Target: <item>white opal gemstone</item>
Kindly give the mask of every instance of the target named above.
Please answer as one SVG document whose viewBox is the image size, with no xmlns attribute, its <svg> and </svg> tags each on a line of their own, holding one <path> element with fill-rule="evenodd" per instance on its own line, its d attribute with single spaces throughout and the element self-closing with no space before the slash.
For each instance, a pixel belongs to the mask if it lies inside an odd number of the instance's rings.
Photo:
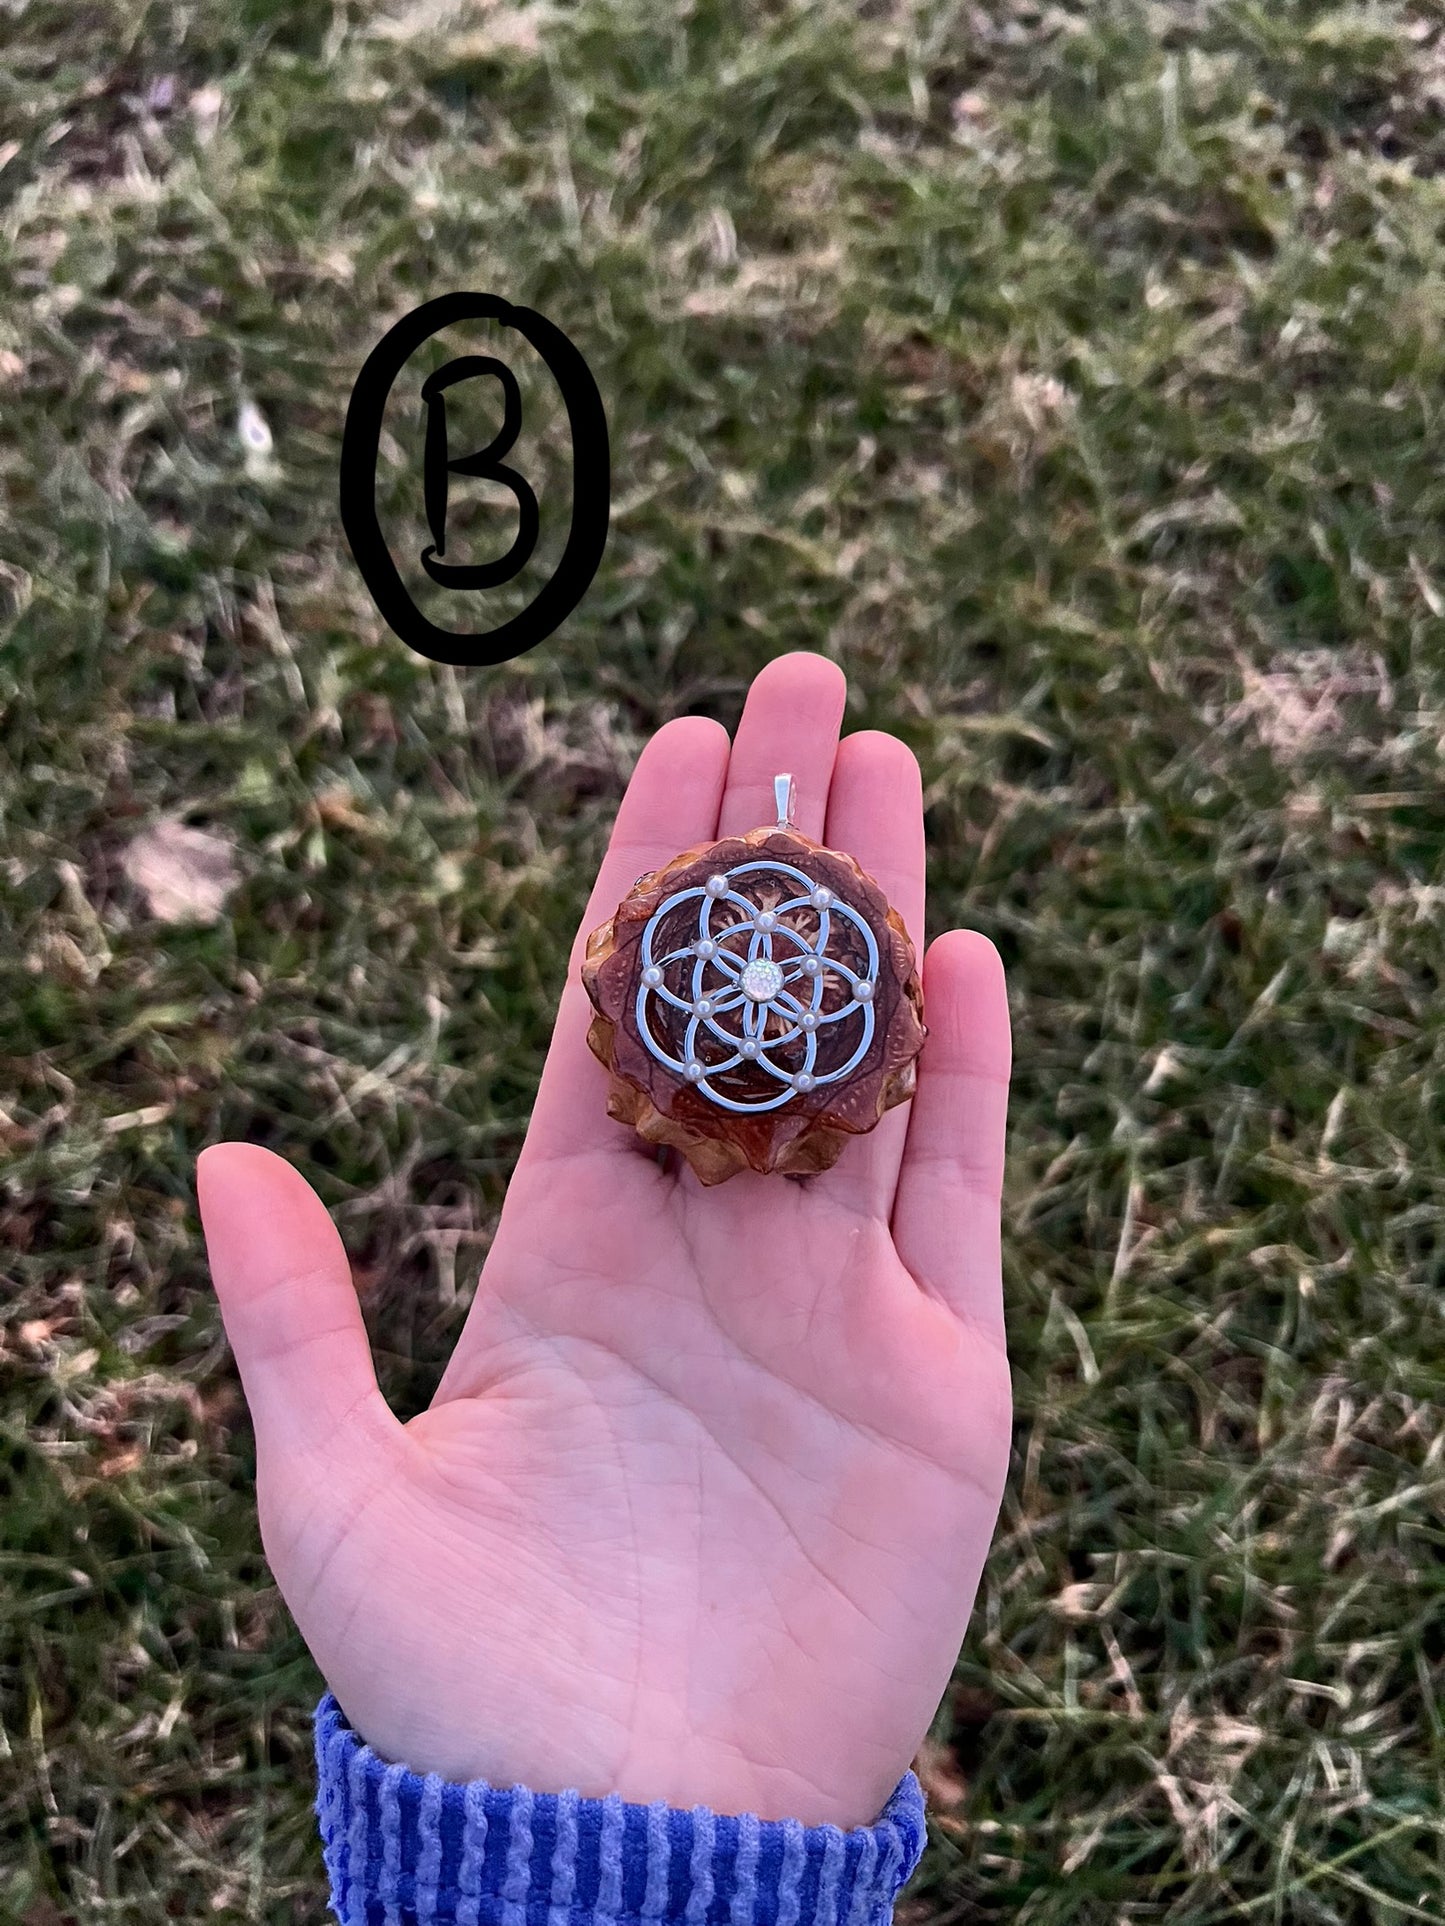
<svg viewBox="0 0 1445 1926">
<path fill-rule="evenodd" d="M 739 980 L 741 988 L 748 997 L 759 1002 L 764 1002 L 776 995 L 783 985 L 783 971 L 779 963 L 767 958 L 760 957 L 750 960 L 743 968 Z"/>
</svg>

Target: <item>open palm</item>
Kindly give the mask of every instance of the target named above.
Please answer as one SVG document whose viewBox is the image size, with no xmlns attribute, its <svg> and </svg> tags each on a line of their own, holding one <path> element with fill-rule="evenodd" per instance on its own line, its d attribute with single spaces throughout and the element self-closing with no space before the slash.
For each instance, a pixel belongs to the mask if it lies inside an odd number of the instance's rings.
<svg viewBox="0 0 1445 1926">
<path fill-rule="evenodd" d="M 872 730 L 839 740 L 845 679 L 823 656 L 778 657 L 754 681 L 735 739 L 700 717 L 665 725 L 639 758 L 577 940 L 532 1121 L 466 1324 L 430 1408 L 403 1426 L 382 1398 L 343 1246 L 320 1200 L 291 1167 L 259 1147 L 218 1144 L 202 1154 L 198 1186 L 214 1280 L 256 1430 L 262 1542 L 286 1602 L 347 1718 L 383 1758 L 446 1777 L 847 1826 L 872 1824 L 924 1738 L 958 1656 L 1001 1500 L 1012 1418 L 1000 1283 L 999 1202 L 1010 1047 L 1002 969 L 990 943 L 965 930 L 937 938 L 924 959 L 926 1041 L 915 1098 L 848 1145 L 833 1170 L 801 1181 L 746 1172 L 709 1189 L 605 1115 L 607 1076 L 584 1042 L 591 1010 L 577 974 L 586 937 L 643 873 L 687 847 L 771 821 L 775 773 L 795 775 L 797 826 L 817 840 L 854 854 L 922 942 L 925 850 L 918 764 L 901 742 Z"/>
</svg>

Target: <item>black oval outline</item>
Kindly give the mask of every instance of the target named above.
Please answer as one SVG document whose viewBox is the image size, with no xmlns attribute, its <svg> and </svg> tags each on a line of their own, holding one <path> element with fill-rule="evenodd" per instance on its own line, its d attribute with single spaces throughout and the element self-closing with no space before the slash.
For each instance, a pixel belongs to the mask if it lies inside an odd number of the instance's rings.
<svg viewBox="0 0 1445 1926">
<path fill-rule="evenodd" d="M 512 659 L 554 632 L 578 604 L 594 576 L 605 547 L 610 518 L 610 449 L 603 401 L 584 358 L 563 331 L 539 313 L 488 293 L 456 292 L 424 302 L 392 326 L 368 356 L 353 386 L 343 432 L 339 485 L 341 522 L 350 550 L 380 615 L 399 638 L 428 659 L 456 666 L 494 666 Z M 547 364 L 566 405 L 572 440 L 572 512 L 567 541 L 555 571 L 531 604 L 497 629 L 481 634 L 452 632 L 436 626 L 419 609 L 407 591 L 381 531 L 376 502 L 376 473 L 384 408 L 396 379 L 417 348 L 447 325 L 471 319 L 494 319 L 522 334 Z"/>
</svg>

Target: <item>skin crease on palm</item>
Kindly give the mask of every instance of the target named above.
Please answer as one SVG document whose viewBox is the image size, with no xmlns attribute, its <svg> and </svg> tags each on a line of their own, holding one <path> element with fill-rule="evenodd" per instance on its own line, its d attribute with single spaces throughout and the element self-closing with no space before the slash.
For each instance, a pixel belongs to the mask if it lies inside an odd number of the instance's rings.
<svg viewBox="0 0 1445 1926">
<path fill-rule="evenodd" d="M 591 1011 L 577 974 L 587 933 L 610 915 L 638 875 L 691 846 L 774 820 L 772 776 L 792 772 L 801 830 L 856 857 L 923 941 L 925 860 L 919 765 L 903 743 L 874 730 L 839 738 L 847 684 L 827 657 L 798 652 L 771 661 L 753 681 L 735 738 L 704 717 L 668 722 L 640 755 L 576 943 L 533 1115 L 467 1321 L 430 1407 L 403 1426 L 381 1395 L 343 1244 L 319 1198 L 287 1162 L 256 1146 L 220 1143 L 201 1154 L 197 1183 L 212 1275 L 255 1429 L 261 1542 L 288 1608 L 349 1721 L 383 1758 L 446 1778 L 821 1823 L 871 1825 L 914 1758 L 951 1680 L 1001 1503 L 1012 1425 L 1000 1273 L 1000 1201 L 1011 1043 L 1003 971 L 991 943 L 967 930 L 941 934 L 923 959 L 926 1040 L 916 1095 L 847 1147 L 833 1170 L 803 1181 L 746 1172 L 708 1189 L 678 1159 L 665 1171 L 635 1133 L 606 1116 L 607 1075 L 584 1043 Z"/>
</svg>

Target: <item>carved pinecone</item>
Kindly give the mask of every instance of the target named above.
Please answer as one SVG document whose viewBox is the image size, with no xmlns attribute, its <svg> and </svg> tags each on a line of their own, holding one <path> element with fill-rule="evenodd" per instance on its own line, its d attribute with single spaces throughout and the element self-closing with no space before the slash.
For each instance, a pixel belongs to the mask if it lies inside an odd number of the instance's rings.
<svg viewBox="0 0 1445 1926">
<path fill-rule="evenodd" d="M 875 881 L 848 854 L 823 848 L 795 830 L 766 827 L 683 852 L 661 869 L 639 878 L 612 918 L 589 936 L 581 974 L 595 1011 L 587 1042 L 613 1077 L 607 1110 L 650 1142 L 675 1146 L 706 1186 L 744 1170 L 800 1175 L 820 1172 L 835 1163 L 848 1137 L 873 1129 L 887 1109 L 914 1094 L 917 1058 L 927 1035 L 915 954 L 904 925 Z M 805 885 L 767 868 L 731 880 L 731 894 L 713 899 L 704 936 L 700 919 L 709 879 L 768 858 L 805 872 Z M 690 888 L 700 892 L 657 918 L 648 947 L 661 983 L 644 985 L 644 935 L 666 899 Z M 816 885 L 831 893 L 825 938 L 819 908 L 796 899 Z M 778 970 L 759 968 L 747 960 L 754 946 L 771 952 Z M 811 1053 L 797 1013 L 800 1005 L 817 1019 Z M 708 1010 L 722 1037 L 697 1010 L 695 984 L 717 1009 Z M 715 943 L 700 973 L 695 969 L 697 941 Z M 642 1016 L 655 1048 L 649 1048 L 639 1023 L 639 991 L 646 988 Z M 765 941 L 753 942 L 758 917 L 770 915 Z M 876 975 L 869 978 L 867 928 L 876 953 Z M 752 1061 L 736 1059 L 748 1040 L 759 1046 Z M 688 1081 L 689 1033 L 696 1080 Z M 809 953 L 819 956 L 819 968 L 807 975 Z"/>
</svg>

